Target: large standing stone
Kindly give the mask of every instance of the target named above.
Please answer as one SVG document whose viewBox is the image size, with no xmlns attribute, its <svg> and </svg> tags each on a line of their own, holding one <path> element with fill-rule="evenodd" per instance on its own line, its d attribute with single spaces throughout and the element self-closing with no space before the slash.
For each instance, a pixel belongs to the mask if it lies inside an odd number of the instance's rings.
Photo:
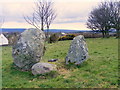
<svg viewBox="0 0 120 90">
<path fill-rule="evenodd" d="M 80 36 L 75 37 L 72 42 L 67 56 L 66 59 L 66 64 L 69 64 L 69 61 L 71 63 L 80 64 L 85 60 L 88 58 L 88 49 L 83 35 L 78 35 Z"/>
<path fill-rule="evenodd" d="M 32 68 L 32 73 L 33 75 L 37 75 L 47 73 L 53 71 L 57 70 L 56 69 L 56 65 L 51 64 L 47 63 L 37 63 L 33 65 Z"/>
<path fill-rule="evenodd" d="M 38 29 L 30 29 L 26 30 L 22 33 L 21 34 L 18 40 L 14 46 L 13 47 L 12 55 L 13 55 L 15 67 L 16 65 L 19 69 L 24 70 L 31 70 L 31 68 L 33 65 L 34 64 L 40 61 L 40 60 L 44 53 L 44 49 L 45 45 L 44 40 L 45 42 L 45 36 L 44 32 Z"/>
</svg>

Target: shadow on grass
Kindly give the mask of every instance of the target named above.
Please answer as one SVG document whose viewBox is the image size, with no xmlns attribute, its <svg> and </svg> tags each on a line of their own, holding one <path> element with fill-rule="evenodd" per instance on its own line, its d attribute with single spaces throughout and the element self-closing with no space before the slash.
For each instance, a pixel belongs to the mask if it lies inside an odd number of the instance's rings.
<svg viewBox="0 0 120 90">
<path fill-rule="evenodd" d="M 62 68 L 64 68 L 68 70 L 71 69 L 82 68 L 87 66 L 88 64 L 88 62 L 86 61 L 80 64 L 81 65 L 76 65 L 73 63 L 65 64 L 65 62 L 60 62 L 61 65 L 58 67 Z M 59 68 L 58 68 L 58 69 L 59 69 Z"/>
<path fill-rule="evenodd" d="M 55 78 L 60 74 L 56 71 L 52 71 L 44 74 L 41 74 L 34 76 L 35 78 L 44 79 L 50 79 Z"/>
<path fill-rule="evenodd" d="M 42 74 L 41 74 L 34 76 L 31 71 L 22 71 L 19 69 L 13 66 L 15 65 L 11 64 L 11 70 L 10 74 L 17 77 L 17 76 L 30 79 L 35 79 L 33 78 L 42 79 L 48 79 L 57 77 L 59 75 L 57 71 L 52 71 L 48 73 Z"/>
<path fill-rule="evenodd" d="M 11 66 L 10 71 L 11 69 L 10 74 L 15 75 L 23 76 L 26 77 L 26 76 L 29 77 L 33 77 L 32 73 L 29 71 L 22 71 L 14 66 L 12 63 L 10 66 L 10 68 Z"/>
<path fill-rule="evenodd" d="M 56 63 L 58 67 L 57 66 L 57 71 L 52 71 L 48 73 L 42 74 L 41 74 L 34 76 L 31 71 L 22 71 L 18 69 L 16 67 L 15 68 L 13 64 L 10 65 L 11 69 L 10 67 L 10 74 L 13 76 L 17 77 L 18 76 L 22 78 L 35 79 L 33 78 L 42 79 L 50 79 L 55 78 L 60 75 L 59 70 L 62 69 L 71 70 L 79 68 L 83 68 L 87 66 L 88 64 L 88 62 L 86 61 L 84 62 L 79 65 L 75 65 L 74 63 L 71 63 L 67 65 L 66 66 L 65 62 L 60 62 L 58 63 L 60 64 Z"/>
<path fill-rule="evenodd" d="M 76 65 L 73 63 L 71 63 L 67 65 L 65 65 L 65 68 L 67 69 L 74 68 L 72 69 L 76 68 L 74 69 L 79 68 L 80 68 L 84 67 L 88 65 L 88 63 L 86 61 L 80 64 L 81 65 Z"/>
</svg>

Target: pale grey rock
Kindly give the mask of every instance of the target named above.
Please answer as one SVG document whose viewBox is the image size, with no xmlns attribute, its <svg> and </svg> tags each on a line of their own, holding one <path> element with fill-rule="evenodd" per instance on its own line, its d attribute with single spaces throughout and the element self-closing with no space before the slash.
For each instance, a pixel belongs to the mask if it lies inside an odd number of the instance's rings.
<svg viewBox="0 0 120 90">
<path fill-rule="evenodd" d="M 12 55 L 14 59 L 14 65 L 20 69 L 23 70 L 31 70 L 31 67 L 36 63 L 40 61 L 44 53 L 45 41 L 45 36 L 44 32 L 38 29 L 30 29 L 26 30 L 22 33 L 21 34 L 17 41 L 15 45 L 13 45 L 13 48 Z"/>
<path fill-rule="evenodd" d="M 47 63 L 37 63 L 33 65 L 32 68 L 32 74 L 34 75 L 38 75 L 51 72 L 51 71 L 55 71 L 56 69 L 56 65 Z"/>
<path fill-rule="evenodd" d="M 72 63 L 78 64 L 77 65 L 82 63 L 84 61 L 89 57 L 88 54 L 88 49 L 86 43 L 86 42 L 83 35 L 78 35 L 80 36 L 75 37 L 72 42 L 69 49 L 68 55 L 66 57 L 66 64 L 69 64 L 69 62 Z"/>
</svg>

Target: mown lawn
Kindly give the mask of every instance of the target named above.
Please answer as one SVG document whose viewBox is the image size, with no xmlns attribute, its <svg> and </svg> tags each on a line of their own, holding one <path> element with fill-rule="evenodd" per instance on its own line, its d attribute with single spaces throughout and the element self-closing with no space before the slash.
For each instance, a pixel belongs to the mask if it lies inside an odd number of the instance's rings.
<svg viewBox="0 0 120 90">
<path fill-rule="evenodd" d="M 53 73 L 51 73 L 48 75 L 38 76 L 36 77 L 31 74 L 31 72 L 24 72 L 18 71 L 12 67 L 12 65 L 13 59 L 11 54 L 12 50 L 12 48 L 11 46 L 3 47 L 2 50 L 2 63 L 3 84 L 2 82 L 3 88 L 117 88 L 118 86 L 118 40 L 114 38 L 105 39 L 99 38 L 95 38 L 97 39 L 86 39 L 89 51 L 89 59 L 87 60 L 79 66 L 71 65 L 65 65 L 65 61 L 64 59 L 68 51 L 71 41 L 60 41 L 56 43 L 46 45 L 46 47 L 47 49 L 42 61 L 40 62 L 47 62 L 47 60 L 54 58 L 58 58 L 59 60 L 52 64 L 57 64 L 57 67 L 58 71 Z"/>
</svg>

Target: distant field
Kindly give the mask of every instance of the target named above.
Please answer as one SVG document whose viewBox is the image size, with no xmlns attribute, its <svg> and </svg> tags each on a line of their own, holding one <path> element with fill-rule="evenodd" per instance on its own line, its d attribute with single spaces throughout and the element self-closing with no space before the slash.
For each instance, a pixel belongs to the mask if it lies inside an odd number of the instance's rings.
<svg viewBox="0 0 120 90">
<path fill-rule="evenodd" d="M 58 58 L 59 60 L 52 64 L 57 64 L 58 71 L 57 72 L 50 73 L 49 75 L 38 76 L 36 77 L 31 74 L 31 72 L 24 72 L 18 71 L 12 67 L 13 58 L 12 58 L 11 54 L 12 50 L 11 46 L 3 47 L 2 54 L 2 60 L 3 66 L 2 64 L 3 76 L 3 88 L 117 88 L 118 86 L 118 40 L 114 38 L 105 39 L 99 38 L 95 38 L 97 39 L 86 39 L 89 51 L 89 55 L 90 55 L 89 59 L 83 63 L 79 66 L 71 65 L 65 65 L 65 61 L 64 59 L 68 51 L 71 41 L 60 41 L 56 43 L 51 44 L 47 44 L 46 47 L 47 49 L 42 61 L 40 62 L 47 62 L 47 60 L 54 58 Z"/>
</svg>

